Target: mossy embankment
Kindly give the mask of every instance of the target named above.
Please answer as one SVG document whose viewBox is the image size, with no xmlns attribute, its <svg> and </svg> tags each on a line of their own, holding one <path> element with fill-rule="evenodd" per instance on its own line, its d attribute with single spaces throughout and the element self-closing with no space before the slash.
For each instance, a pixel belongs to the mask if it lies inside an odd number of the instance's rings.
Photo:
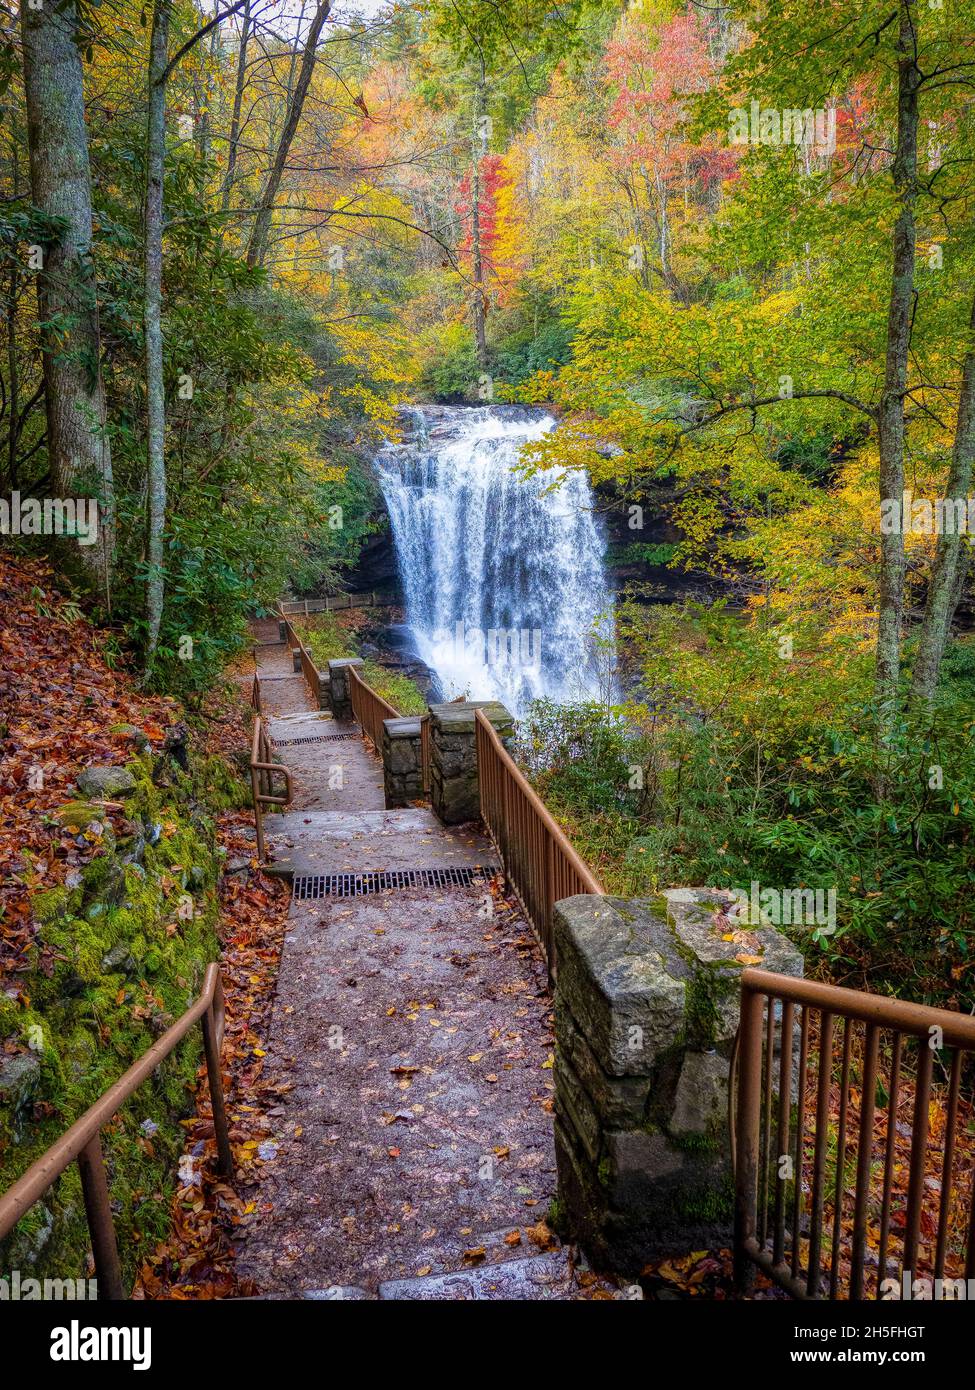
<svg viewBox="0 0 975 1390">
<path fill-rule="evenodd" d="M 3 770 L 0 856 L 7 871 L 0 909 L 0 1188 L 6 1189 L 141 1056 L 198 995 L 208 963 L 218 958 L 218 884 L 223 865 L 214 825 L 219 812 L 242 804 L 247 793 L 235 770 L 180 721 L 176 703 L 143 698 L 132 680 L 103 663 L 94 631 L 50 589 L 38 603 L 5 568 L 1 590 L 3 665 L 44 644 L 63 653 L 60 665 L 38 670 L 33 690 L 21 683 L 0 707 Z M 116 1228 L 126 1276 L 130 1281 L 143 1251 L 166 1233 L 183 1141 L 182 1120 L 192 1112 L 194 1083 L 201 1056 L 200 1030 L 195 1028 L 104 1130 L 102 1138 Z M 0 1276 L 19 1269 L 25 1277 L 80 1278 L 92 1273 L 78 1168 L 73 1163 L 0 1245 Z M 70 661 L 66 635 L 83 651 L 82 661 Z"/>
</svg>

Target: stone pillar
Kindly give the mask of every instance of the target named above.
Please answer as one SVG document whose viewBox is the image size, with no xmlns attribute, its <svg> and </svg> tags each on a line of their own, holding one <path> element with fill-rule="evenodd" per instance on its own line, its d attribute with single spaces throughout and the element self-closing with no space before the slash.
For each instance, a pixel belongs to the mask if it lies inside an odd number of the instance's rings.
<svg viewBox="0 0 975 1390">
<path fill-rule="evenodd" d="M 287 641 L 287 622 L 283 619 L 278 619 L 279 635 L 279 640 L 283 643 Z"/>
<path fill-rule="evenodd" d="M 330 675 L 328 668 L 322 670 L 318 670 L 319 696 L 319 709 L 326 711 L 331 710 L 332 706 L 331 696 Z"/>
<path fill-rule="evenodd" d="M 328 661 L 328 674 L 330 690 L 330 698 L 333 717 L 340 721 L 353 721 L 354 715 L 351 700 L 350 682 L 347 673 L 348 666 L 361 667 L 363 663 L 360 658 L 345 658 Z"/>
<path fill-rule="evenodd" d="M 514 731 L 514 718 L 501 703 L 494 701 L 459 701 L 430 706 L 431 769 L 431 802 L 434 810 L 444 824 L 454 824 L 476 820 L 480 814 L 475 728 L 475 711 L 481 708 L 503 741 L 511 741 Z"/>
<path fill-rule="evenodd" d="M 302 673 L 301 652 L 300 648 L 292 648 L 293 669 L 294 673 Z"/>
<path fill-rule="evenodd" d="M 760 956 L 763 969 L 800 976 L 802 955 L 772 926 L 739 928 L 733 919 L 716 920 L 730 896 L 706 889 L 676 889 L 653 901 L 579 895 L 559 902 L 555 907 L 556 983 L 555 1137 L 558 1172 L 557 1221 L 564 1234 L 580 1241 L 599 1267 L 637 1276 L 648 1261 L 672 1253 L 729 1244 L 733 1209 L 728 1117 L 729 1062 L 739 1014 L 741 955 Z M 732 931 L 742 931 L 744 945 L 727 939 Z"/>
<path fill-rule="evenodd" d="M 422 757 L 421 719 L 417 716 L 384 720 L 382 757 L 383 761 L 386 808 L 404 807 L 415 801 L 424 799 Z"/>
</svg>

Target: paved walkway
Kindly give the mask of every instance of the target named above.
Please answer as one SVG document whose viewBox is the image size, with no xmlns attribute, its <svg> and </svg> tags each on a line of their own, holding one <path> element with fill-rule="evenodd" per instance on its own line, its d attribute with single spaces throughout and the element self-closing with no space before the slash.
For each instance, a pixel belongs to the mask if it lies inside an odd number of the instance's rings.
<svg viewBox="0 0 975 1390">
<path fill-rule="evenodd" d="M 285 648 L 258 647 L 264 705 L 277 755 L 294 772 L 294 809 L 265 821 L 277 867 L 289 867 L 297 877 L 406 869 L 480 869 L 469 883 L 292 900 L 265 1067 L 290 1084 L 257 1188 L 247 1196 L 256 1207 L 242 1231 L 239 1268 L 268 1297 L 575 1299 L 606 1295 L 607 1286 L 576 1270 L 570 1252 L 557 1246 L 544 1223 L 556 1180 L 552 1132 L 552 1018 L 544 964 L 524 920 L 498 895 L 493 847 L 474 827 L 444 828 L 428 809 L 385 810 L 380 766 L 357 732 L 313 710 L 303 680 L 290 681 Z"/>
</svg>

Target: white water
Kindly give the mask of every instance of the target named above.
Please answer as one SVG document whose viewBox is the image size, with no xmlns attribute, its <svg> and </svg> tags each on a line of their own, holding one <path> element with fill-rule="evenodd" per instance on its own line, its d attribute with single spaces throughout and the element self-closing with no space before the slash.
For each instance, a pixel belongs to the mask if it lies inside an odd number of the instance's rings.
<svg viewBox="0 0 975 1390">
<path fill-rule="evenodd" d="M 526 479 L 513 472 L 522 445 L 547 433 L 555 423 L 550 415 L 514 407 L 425 407 L 411 410 L 406 443 L 385 448 L 376 463 L 391 519 L 411 627 L 419 655 L 440 677 L 445 698 L 500 699 L 518 716 L 531 699 L 545 696 L 561 701 L 606 697 L 606 644 L 612 633 L 612 600 L 603 580 L 603 545 L 594 521 L 589 481 L 577 472 L 553 491 L 551 473 Z"/>
</svg>

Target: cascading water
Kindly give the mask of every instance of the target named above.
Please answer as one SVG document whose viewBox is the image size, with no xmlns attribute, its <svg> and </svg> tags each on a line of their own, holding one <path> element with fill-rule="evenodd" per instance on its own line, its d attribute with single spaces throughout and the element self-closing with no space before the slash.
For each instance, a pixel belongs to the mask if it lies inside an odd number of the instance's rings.
<svg viewBox="0 0 975 1390">
<path fill-rule="evenodd" d="M 545 435 L 556 422 L 545 412 L 517 407 L 419 407 L 411 410 L 406 442 L 386 447 L 376 462 L 390 516 L 411 626 L 420 657 L 438 674 L 445 697 L 497 698 L 519 716 L 531 699 L 543 697 L 566 701 L 606 696 L 607 655 L 612 633 L 612 599 L 603 580 L 603 545 L 594 521 L 588 478 L 573 472 L 561 487 L 553 488 L 550 473 L 526 479 L 514 472 L 522 445 Z"/>
</svg>

